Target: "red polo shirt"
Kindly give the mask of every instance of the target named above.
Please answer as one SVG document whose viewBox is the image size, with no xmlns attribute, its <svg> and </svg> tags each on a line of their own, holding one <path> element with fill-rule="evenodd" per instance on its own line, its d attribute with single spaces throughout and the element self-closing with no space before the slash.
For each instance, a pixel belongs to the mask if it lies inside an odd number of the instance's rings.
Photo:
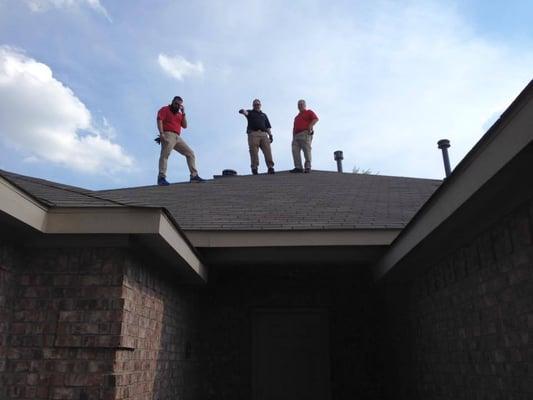
<svg viewBox="0 0 533 400">
<path fill-rule="evenodd" d="M 305 130 L 308 130 L 310 122 L 315 119 L 318 119 L 317 115 L 312 111 L 312 110 L 308 109 L 301 112 L 295 117 L 294 122 L 293 134 L 295 134 L 301 132 Z"/>
<path fill-rule="evenodd" d="M 162 121 L 164 131 L 170 131 L 174 132 L 179 135 L 181 131 L 182 127 L 183 113 L 179 112 L 175 114 L 171 111 L 170 106 L 163 106 L 159 111 L 157 115 L 157 119 Z"/>
</svg>

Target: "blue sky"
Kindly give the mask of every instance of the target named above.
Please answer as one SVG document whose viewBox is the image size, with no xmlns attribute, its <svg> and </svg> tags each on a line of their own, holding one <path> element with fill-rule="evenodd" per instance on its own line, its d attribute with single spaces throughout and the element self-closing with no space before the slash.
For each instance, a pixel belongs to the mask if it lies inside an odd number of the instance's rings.
<svg viewBox="0 0 533 400">
<path fill-rule="evenodd" d="M 450 138 L 452 165 L 460 160 L 533 77 L 533 1 L 365 1 L 321 0 L 173 1 L 161 0 L 124 2 L 116 0 L 0 0 L 0 168 L 93 189 L 155 184 L 159 150 L 152 140 L 156 133 L 155 113 L 175 95 L 184 97 L 190 126 L 182 135 L 196 153 L 200 175 L 208 178 L 228 167 L 248 175 L 249 163 L 244 118 L 236 113 L 240 107 L 250 108 L 252 98 L 260 98 L 273 126 L 273 153 L 278 171 L 293 168 L 290 147 L 292 125 L 298 99 L 303 98 L 320 117 L 313 145 L 313 169 L 334 170 L 333 151 L 344 150 L 346 172 L 355 166 L 385 175 L 442 178 L 443 167 L 436 143 L 440 138 Z M 188 180 L 185 158 L 174 152 L 169 163 L 168 179 L 172 182 Z"/>
</svg>

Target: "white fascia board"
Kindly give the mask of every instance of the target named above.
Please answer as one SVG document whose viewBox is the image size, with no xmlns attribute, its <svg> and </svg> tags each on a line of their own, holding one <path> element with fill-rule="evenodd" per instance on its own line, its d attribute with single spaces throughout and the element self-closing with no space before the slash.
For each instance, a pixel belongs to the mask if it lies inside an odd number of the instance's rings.
<svg viewBox="0 0 533 400">
<path fill-rule="evenodd" d="M 161 236 L 186 262 L 204 281 L 207 281 L 207 269 L 200 261 L 187 241 L 180 234 L 176 234 L 176 228 L 165 214 L 161 212 L 160 214 L 159 227 L 159 233 Z"/>
<path fill-rule="evenodd" d="M 360 230 L 321 230 L 265 231 L 184 231 L 188 238 L 195 247 L 212 248 L 253 247 L 285 247 L 308 246 L 383 246 L 390 245 L 399 233 L 400 229 L 364 229 Z"/>
<path fill-rule="evenodd" d="M 47 208 L 0 176 L 0 210 L 29 226 L 39 231 L 43 231 L 46 222 Z"/>
<path fill-rule="evenodd" d="M 417 245 L 447 219 L 477 191 L 494 176 L 522 150 L 533 141 L 533 99 L 530 95 L 528 100 L 518 109 L 514 111 L 512 116 L 487 138 L 484 143 L 464 160 L 442 186 L 415 217 L 382 258 L 375 266 L 374 275 L 376 279 L 380 279 L 388 272 Z"/>
<path fill-rule="evenodd" d="M 55 208 L 49 210 L 47 221 L 44 232 L 52 234 L 155 234 L 159 232 L 159 221 L 161 209 L 154 209 L 110 207 L 108 208 Z"/>
</svg>

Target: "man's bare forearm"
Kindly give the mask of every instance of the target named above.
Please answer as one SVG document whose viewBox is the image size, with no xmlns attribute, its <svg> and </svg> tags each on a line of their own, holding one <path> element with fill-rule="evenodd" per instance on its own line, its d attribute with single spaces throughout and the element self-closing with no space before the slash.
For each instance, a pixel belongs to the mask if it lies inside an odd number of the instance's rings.
<svg viewBox="0 0 533 400">
<path fill-rule="evenodd" d="M 310 123 L 308 129 L 310 132 L 313 131 L 314 124 L 315 125 L 318 121 L 318 119 L 313 119 Z"/>
</svg>

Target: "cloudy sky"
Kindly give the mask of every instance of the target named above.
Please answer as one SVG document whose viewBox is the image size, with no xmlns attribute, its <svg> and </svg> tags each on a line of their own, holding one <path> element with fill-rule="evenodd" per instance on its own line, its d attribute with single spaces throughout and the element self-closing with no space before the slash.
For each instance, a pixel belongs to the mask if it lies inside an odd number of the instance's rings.
<svg viewBox="0 0 533 400">
<path fill-rule="evenodd" d="M 443 167 L 436 143 L 441 138 L 451 139 L 451 163 L 456 165 L 533 77 L 533 2 L 528 1 L 445 0 L 441 1 L 321 0 L 193 0 L 159 0 L 123 2 L 116 0 L 0 0 L 0 169 L 95 189 L 153 184 L 157 174 L 158 146 L 152 141 L 156 134 L 155 113 L 175 95 L 184 97 L 190 126 L 182 135 L 195 151 L 201 176 L 208 178 L 228 167 L 248 175 L 249 163 L 244 118 L 236 112 L 241 107 L 249 108 L 253 98 L 260 98 L 273 126 L 273 153 L 278 171 L 293 168 L 290 147 L 292 125 L 298 99 L 303 98 L 320 117 L 313 145 L 314 169 L 335 170 L 333 151 L 344 150 L 344 170 L 351 171 L 354 166 L 384 175 L 441 178 Z M 168 179 L 172 182 L 188 180 L 185 158 L 174 152 L 169 163 Z"/>
</svg>

